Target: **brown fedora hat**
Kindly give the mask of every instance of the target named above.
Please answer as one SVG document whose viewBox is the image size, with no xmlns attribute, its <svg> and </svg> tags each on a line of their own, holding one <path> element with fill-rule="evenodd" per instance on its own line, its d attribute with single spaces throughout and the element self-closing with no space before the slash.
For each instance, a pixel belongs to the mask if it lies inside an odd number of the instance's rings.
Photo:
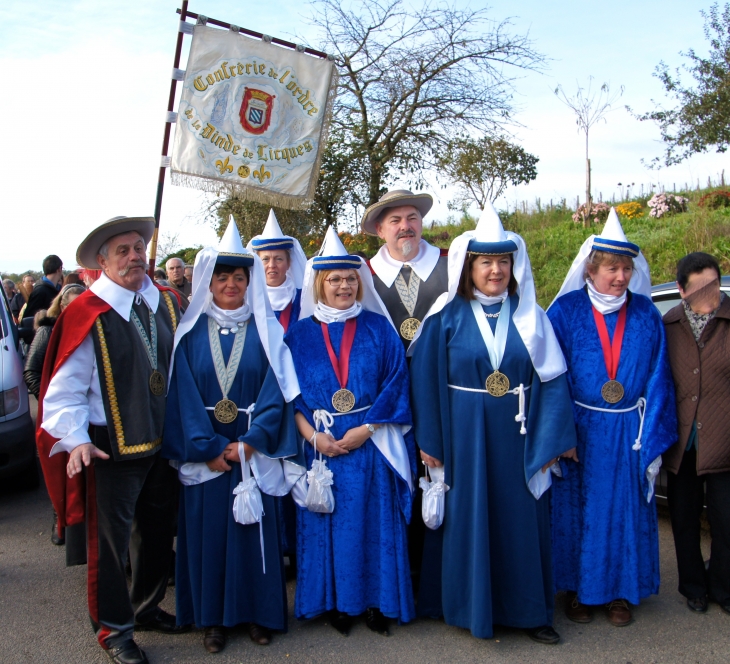
<svg viewBox="0 0 730 664">
<path fill-rule="evenodd" d="M 369 235 L 377 235 L 376 227 L 376 222 L 385 211 L 390 208 L 405 206 L 413 206 L 417 208 L 423 217 L 429 212 L 433 204 L 433 198 L 428 194 L 413 194 L 410 190 L 393 190 L 384 194 L 378 202 L 372 205 L 366 210 L 361 222 L 361 228 L 363 232 Z"/>
<path fill-rule="evenodd" d="M 99 250 L 105 242 L 114 236 L 134 231 L 139 232 L 147 245 L 153 236 L 156 220 L 152 217 L 133 217 L 119 216 L 109 220 L 95 229 L 82 241 L 77 250 L 76 259 L 77 264 L 88 269 L 100 269 L 101 267 L 97 261 Z"/>
</svg>

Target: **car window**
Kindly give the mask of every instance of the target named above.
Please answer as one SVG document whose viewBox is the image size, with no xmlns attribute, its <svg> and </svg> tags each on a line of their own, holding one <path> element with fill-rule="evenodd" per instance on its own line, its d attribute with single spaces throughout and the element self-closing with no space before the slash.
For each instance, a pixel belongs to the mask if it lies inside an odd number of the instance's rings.
<svg viewBox="0 0 730 664">
<path fill-rule="evenodd" d="M 6 298 L 4 292 L 0 297 L 0 339 L 4 338 L 10 333 L 9 326 L 9 311 Z"/>
<path fill-rule="evenodd" d="M 663 295 L 653 296 L 653 300 L 655 305 L 661 314 L 662 316 L 679 303 L 681 300 L 679 293 L 675 292 L 676 293 L 668 293 Z"/>
</svg>

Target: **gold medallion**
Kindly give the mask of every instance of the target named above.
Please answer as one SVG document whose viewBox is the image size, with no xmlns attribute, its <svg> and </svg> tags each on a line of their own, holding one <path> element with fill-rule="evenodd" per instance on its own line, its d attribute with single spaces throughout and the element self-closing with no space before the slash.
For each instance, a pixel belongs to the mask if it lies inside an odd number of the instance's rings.
<svg viewBox="0 0 730 664">
<path fill-rule="evenodd" d="M 220 422 L 226 424 L 234 422 L 238 415 L 238 409 L 236 404 L 232 401 L 226 398 L 224 398 L 215 405 L 214 412 L 215 418 Z"/>
<path fill-rule="evenodd" d="M 508 377 L 504 374 L 497 370 L 487 378 L 486 385 L 486 389 L 489 394 L 496 397 L 502 397 L 509 391 L 510 385 Z"/>
<path fill-rule="evenodd" d="M 157 396 L 164 394 L 165 390 L 165 380 L 162 374 L 158 371 L 154 370 L 149 379 L 149 386 L 152 393 Z"/>
<path fill-rule="evenodd" d="M 349 412 L 354 407 L 356 399 L 354 394 L 349 390 L 343 388 L 334 393 L 332 397 L 332 404 L 336 411 L 342 413 Z"/>
<path fill-rule="evenodd" d="M 409 341 L 413 340 L 414 337 L 421 323 L 417 318 L 409 317 L 402 322 L 400 326 L 400 333 L 403 338 Z"/>
<path fill-rule="evenodd" d="M 621 383 L 615 380 L 610 380 L 604 384 L 601 389 L 601 395 L 606 402 L 613 404 L 617 403 L 623 399 L 624 395 L 624 389 Z"/>
</svg>

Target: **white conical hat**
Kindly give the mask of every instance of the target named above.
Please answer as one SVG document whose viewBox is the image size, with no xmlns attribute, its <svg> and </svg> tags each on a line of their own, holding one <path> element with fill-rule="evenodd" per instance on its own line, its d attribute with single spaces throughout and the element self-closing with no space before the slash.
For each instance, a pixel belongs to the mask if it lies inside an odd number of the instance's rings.
<svg viewBox="0 0 730 664">
<path fill-rule="evenodd" d="M 517 251 L 517 244 L 507 237 L 500 218 L 492 203 L 487 200 L 476 227 L 473 232 L 473 238 L 468 244 L 468 253 L 475 253 L 493 255 L 498 255 Z"/>
<path fill-rule="evenodd" d="M 634 270 L 629 285 L 629 291 L 651 298 L 651 278 L 648 264 L 638 245 L 628 242 L 615 209 L 612 207 L 603 229 L 600 235 L 591 235 L 585 240 L 572 264 L 560 289 L 553 302 L 563 295 L 576 290 L 583 288 L 585 284 L 585 272 L 587 260 L 593 250 L 597 250 L 631 257 L 634 261 Z"/>
<path fill-rule="evenodd" d="M 270 209 L 269 215 L 262 233 L 254 237 L 247 245 L 247 249 L 256 252 L 270 250 L 288 250 L 290 257 L 290 265 L 287 271 L 298 290 L 302 287 L 304 273 L 307 262 L 306 256 L 298 240 L 292 237 L 283 234 L 274 211 Z"/>
<path fill-rule="evenodd" d="M 254 264 L 253 254 L 244 248 L 241 239 L 236 223 L 232 214 L 229 217 L 229 223 L 219 243 L 217 250 L 218 254 L 217 263 L 220 263 L 233 266 L 250 266 Z"/>
<path fill-rule="evenodd" d="M 314 270 L 321 269 L 359 269 L 362 264 L 362 262 L 359 256 L 350 256 L 334 228 L 331 225 L 326 232 L 324 241 L 320 250 L 313 260 L 312 266 Z"/>
</svg>

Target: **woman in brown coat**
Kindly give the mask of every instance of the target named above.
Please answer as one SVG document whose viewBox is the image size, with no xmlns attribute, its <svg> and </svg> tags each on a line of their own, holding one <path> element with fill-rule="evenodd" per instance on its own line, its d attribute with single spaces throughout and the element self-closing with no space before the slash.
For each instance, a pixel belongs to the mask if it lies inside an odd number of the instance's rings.
<svg viewBox="0 0 730 664">
<path fill-rule="evenodd" d="M 720 289 L 720 269 L 717 261 L 707 253 L 697 252 L 683 257 L 677 265 L 677 284 L 683 301 L 663 316 L 676 393 L 679 441 L 663 455 L 663 465 L 668 471 L 668 499 L 679 572 L 679 592 L 686 597 L 688 607 L 695 612 L 706 612 L 709 597 L 718 602 L 725 612 L 730 613 L 730 301 Z M 700 516 L 702 511 L 705 485 L 708 515 L 712 534 L 710 566 L 706 572 L 700 547 Z"/>
</svg>

